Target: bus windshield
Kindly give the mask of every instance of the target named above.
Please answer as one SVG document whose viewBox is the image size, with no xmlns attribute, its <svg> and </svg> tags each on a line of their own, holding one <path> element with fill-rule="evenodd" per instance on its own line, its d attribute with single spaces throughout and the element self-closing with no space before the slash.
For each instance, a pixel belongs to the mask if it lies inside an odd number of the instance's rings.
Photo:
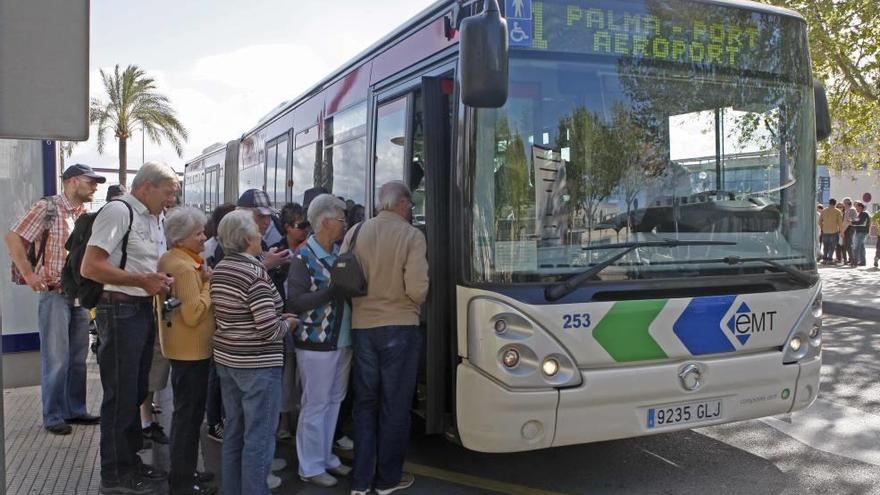
<svg viewBox="0 0 880 495">
<path fill-rule="evenodd" d="M 468 179 L 470 279 L 475 282 L 545 282 L 563 279 L 616 253 L 602 245 L 667 239 L 732 241 L 728 244 L 636 249 L 600 273 L 601 280 L 683 277 L 764 271 L 764 264 L 756 263 L 733 267 L 717 261 L 727 256 L 767 258 L 802 269 L 814 268 L 814 214 L 815 152 L 814 103 L 804 22 L 791 16 L 674 0 L 594 2 L 550 0 L 532 3 L 529 23 L 507 19 L 512 30 L 522 29 L 523 44 L 512 43 L 510 58 L 510 96 L 504 108 L 474 110 Z"/>
</svg>

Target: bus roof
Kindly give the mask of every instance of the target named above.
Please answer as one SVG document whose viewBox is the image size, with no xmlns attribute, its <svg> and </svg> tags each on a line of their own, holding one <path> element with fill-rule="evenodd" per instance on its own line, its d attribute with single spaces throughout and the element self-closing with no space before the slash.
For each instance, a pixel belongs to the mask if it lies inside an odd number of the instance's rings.
<svg viewBox="0 0 880 495">
<path fill-rule="evenodd" d="M 206 147 L 202 152 L 202 153 L 195 157 L 184 162 L 186 167 L 193 163 L 218 153 L 219 152 L 225 153 L 225 150 L 227 146 L 225 143 L 219 143 L 219 142 Z"/>
<path fill-rule="evenodd" d="M 379 53 L 381 49 L 395 41 L 402 35 L 435 18 L 445 10 L 450 9 L 456 4 L 478 4 L 483 0 L 439 0 L 421 11 L 408 21 L 374 43 L 343 64 L 327 76 L 321 79 L 300 95 L 281 103 L 267 113 L 252 127 L 243 133 L 240 139 L 252 134 L 290 111 L 326 86 L 343 76 L 348 72 L 367 60 L 370 56 Z M 804 21 L 803 17 L 795 11 L 750 0 L 688 0 L 692 2 L 723 6 L 792 17 Z M 499 0 L 499 4 L 504 8 L 504 0 Z"/>
</svg>

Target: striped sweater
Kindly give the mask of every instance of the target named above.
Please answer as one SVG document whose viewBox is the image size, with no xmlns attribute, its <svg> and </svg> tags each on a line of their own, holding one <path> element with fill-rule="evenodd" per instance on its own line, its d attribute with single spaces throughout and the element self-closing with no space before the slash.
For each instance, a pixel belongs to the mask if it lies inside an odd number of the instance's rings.
<svg viewBox="0 0 880 495">
<path fill-rule="evenodd" d="M 210 292 L 216 319 L 216 328 L 213 339 L 214 347 L 214 358 L 216 363 L 233 368 L 258 368 L 279 367 L 283 366 L 284 338 L 288 331 L 287 322 L 281 318 L 283 302 L 264 268 L 254 257 L 241 253 L 227 255 L 215 268 L 211 281 Z"/>
</svg>

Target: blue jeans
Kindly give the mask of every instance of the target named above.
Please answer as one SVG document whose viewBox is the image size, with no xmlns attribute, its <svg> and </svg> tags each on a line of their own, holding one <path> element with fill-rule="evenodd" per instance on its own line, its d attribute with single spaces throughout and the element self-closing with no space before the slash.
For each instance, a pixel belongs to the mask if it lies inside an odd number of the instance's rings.
<svg viewBox="0 0 880 495">
<path fill-rule="evenodd" d="M 391 488 L 399 483 L 410 432 L 411 408 L 420 357 L 422 335 L 418 326 L 386 326 L 368 329 L 354 329 L 352 333 L 354 352 L 354 438 L 355 448 L 352 489 L 358 490 Z"/>
<path fill-rule="evenodd" d="M 834 259 L 834 255 L 838 242 L 839 234 L 834 233 L 830 234 L 822 233 L 823 251 L 823 261 L 830 262 Z"/>
<path fill-rule="evenodd" d="M 855 232 L 853 236 L 853 256 L 852 263 L 856 265 L 866 265 L 866 258 L 865 241 L 867 236 L 867 232 Z"/>
<path fill-rule="evenodd" d="M 267 481 L 274 453 L 276 428 L 280 409 L 282 367 L 249 369 L 233 368 L 216 363 L 216 369 L 221 385 L 223 405 L 226 415 L 222 452 L 222 494 L 227 495 L 269 495 Z"/>
<path fill-rule="evenodd" d="M 38 310 L 40 342 L 41 384 L 43 415 L 43 424 L 47 427 L 63 424 L 65 420 L 86 415 L 86 361 L 89 345 L 87 312 L 83 307 L 74 306 L 73 299 L 58 293 L 50 292 L 40 294 Z"/>
<path fill-rule="evenodd" d="M 100 342 L 97 357 L 103 389 L 100 426 L 101 432 L 100 447 L 102 480 L 117 481 L 133 474 L 141 461 L 137 453 L 143 446 L 139 406 L 147 396 L 149 371 L 151 366 L 156 326 L 152 301 L 137 302 L 101 302 L 97 306 L 97 327 Z"/>
</svg>

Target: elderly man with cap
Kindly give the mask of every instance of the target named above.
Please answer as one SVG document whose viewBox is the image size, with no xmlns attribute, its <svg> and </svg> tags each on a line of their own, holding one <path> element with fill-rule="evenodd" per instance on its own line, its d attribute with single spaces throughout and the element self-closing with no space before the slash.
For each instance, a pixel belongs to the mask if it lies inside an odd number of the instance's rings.
<svg viewBox="0 0 880 495">
<path fill-rule="evenodd" d="M 242 193 L 236 204 L 238 210 L 251 210 L 262 237 L 262 254 L 260 258 L 264 267 L 268 271 L 271 278 L 275 269 L 291 262 L 292 254 L 289 249 L 279 249 L 275 247 L 269 247 L 282 239 L 279 228 L 274 225 L 273 216 L 278 216 L 278 211 L 273 208 L 267 193 L 259 189 L 250 189 Z M 225 256 L 219 243 L 214 254 L 215 262 L 218 263 Z"/>
<path fill-rule="evenodd" d="M 62 175 L 63 193 L 39 199 L 14 225 L 5 238 L 10 257 L 26 285 L 40 294 L 38 309 L 41 366 L 42 412 L 43 425 L 51 433 L 58 435 L 71 434 L 71 424 L 98 424 L 99 417 L 88 414 L 86 407 L 86 359 L 89 345 L 87 312 L 72 298 L 60 291 L 60 277 L 67 253 L 64 247 L 78 217 L 87 211 L 83 204 L 92 201 L 99 183 L 104 183 L 107 179 L 95 173 L 88 165 L 76 164 L 66 169 Z M 26 247 L 34 243 L 35 253 L 42 253 L 34 267 L 28 259 Z"/>
</svg>

